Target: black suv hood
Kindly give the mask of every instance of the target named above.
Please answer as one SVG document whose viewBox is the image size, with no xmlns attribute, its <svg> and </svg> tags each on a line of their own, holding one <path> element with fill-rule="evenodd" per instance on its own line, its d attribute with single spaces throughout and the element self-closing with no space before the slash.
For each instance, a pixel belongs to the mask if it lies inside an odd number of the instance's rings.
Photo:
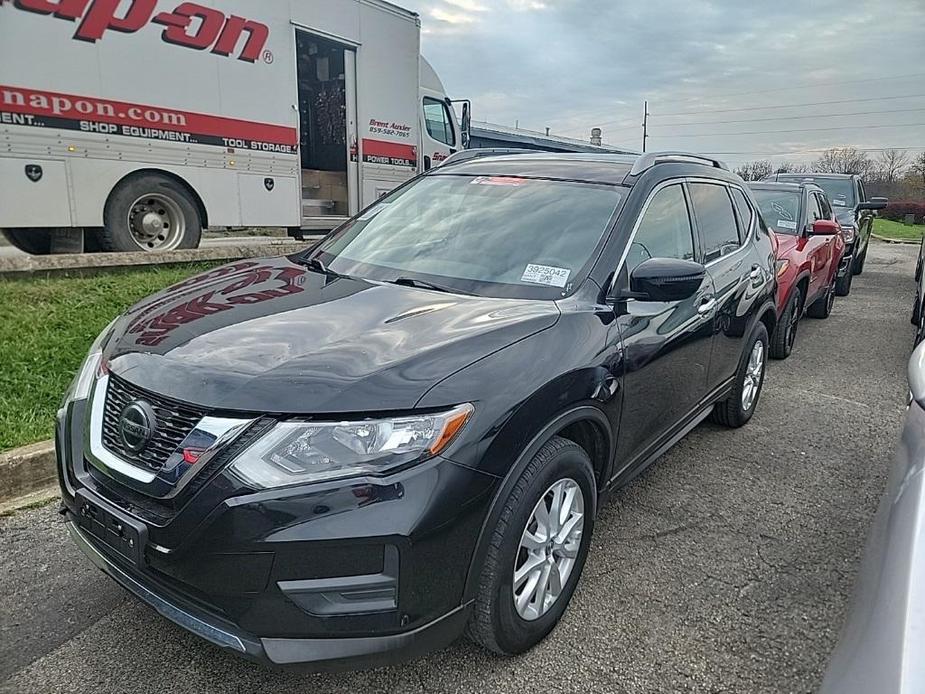
<svg viewBox="0 0 925 694">
<path fill-rule="evenodd" d="M 199 275 L 139 302 L 117 321 L 103 354 L 112 372 L 135 384 L 168 397 L 214 409 L 282 413 L 335 413 L 410 409 L 432 385 L 489 354 L 555 324 L 560 314 L 554 303 L 464 296 L 348 278 L 331 278 L 311 270 L 287 257 L 237 262 Z"/>
</svg>

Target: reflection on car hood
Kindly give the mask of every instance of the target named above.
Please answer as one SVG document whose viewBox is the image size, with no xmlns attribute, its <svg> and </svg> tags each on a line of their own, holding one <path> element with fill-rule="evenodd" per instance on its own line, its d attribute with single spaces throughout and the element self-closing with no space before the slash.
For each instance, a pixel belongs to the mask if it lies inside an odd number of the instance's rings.
<svg viewBox="0 0 925 694">
<path fill-rule="evenodd" d="M 773 234 L 776 240 L 775 249 L 775 254 L 777 259 L 787 258 L 797 246 L 798 241 L 798 237 L 792 234 L 788 234 L 773 232 Z"/>
<path fill-rule="evenodd" d="M 118 320 L 104 354 L 111 371 L 144 388 L 181 400 L 212 408 L 281 413 L 350 412 L 410 409 L 431 386 L 465 366 L 555 323 L 559 315 L 556 303 L 464 296 L 348 278 L 330 278 L 285 258 L 244 261 L 206 272 L 138 303 Z"/>
<path fill-rule="evenodd" d="M 853 224 L 856 220 L 854 211 L 852 209 L 833 207 L 837 221 L 841 224 Z"/>
</svg>

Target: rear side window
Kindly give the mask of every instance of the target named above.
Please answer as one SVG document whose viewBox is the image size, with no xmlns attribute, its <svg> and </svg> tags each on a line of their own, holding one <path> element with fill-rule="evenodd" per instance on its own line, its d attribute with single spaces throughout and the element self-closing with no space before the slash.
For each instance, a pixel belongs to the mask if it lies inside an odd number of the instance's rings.
<svg viewBox="0 0 925 694">
<path fill-rule="evenodd" d="M 743 192 L 737 188 L 731 188 L 730 191 L 737 210 L 740 222 L 740 241 L 744 243 L 747 238 L 752 226 L 754 219 L 754 212 Z"/>
<path fill-rule="evenodd" d="M 703 248 L 703 262 L 708 263 L 736 251 L 740 246 L 737 224 L 731 201 L 725 186 L 705 183 L 689 183 L 693 207 L 700 231 Z"/>
<path fill-rule="evenodd" d="M 692 228 L 682 185 L 671 185 L 659 191 L 651 200 L 640 222 L 626 257 L 626 270 L 630 273 L 641 263 L 651 258 L 670 258 L 692 260 L 694 256 Z"/>
<path fill-rule="evenodd" d="M 455 145 L 455 136 L 452 125 L 452 120 L 449 113 L 447 104 L 436 99 L 425 97 L 423 103 L 426 129 L 431 137 L 436 140 L 452 147 Z"/>
</svg>

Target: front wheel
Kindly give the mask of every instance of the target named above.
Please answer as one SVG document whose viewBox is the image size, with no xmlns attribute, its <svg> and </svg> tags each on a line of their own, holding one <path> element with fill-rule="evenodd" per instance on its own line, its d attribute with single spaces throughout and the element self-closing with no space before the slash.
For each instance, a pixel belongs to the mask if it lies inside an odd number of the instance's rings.
<svg viewBox="0 0 925 694">
<path fill-rule="evenodd" d="M 751 419 L 760 396 L 765 375 L 768 349 L 768 334 L 765 325 L 759 321 L 752 333 L 751 339 L 745 343 L 746 349 L 743 354 L 731 393 L 726 400 L 716 403 L 711 414 L 711 421 L 732 428 L 741 427 Z"/>
<path fill-rule="evenodd" d="M 588 454 L 574 442 L 554 436 L 531 460 L 510 493 L 490 537 L 488 551 L 480 573 L 476 599 L 467 629 L 468 638 L 489 650 L 502 655 L 515 655 L 526 651 L 546 637 L 557 624 L 572 597 L 589 550 L 597 502 L 594 473 Z"/>
<path fill-rule="evenodd" d="M 835 287 L 829 286 L 823 295 L 814 302 L 807 310 L 807 315 L 816 319 L 825 319 L 829 317 L 834 306 L 835 294 Z"/>
<path fill-rule="evenodd" d="M 848 296 L 850 293 L 854 274 L 850 266 L 844 273 L 842 277 L 836 279 L 835 290 L 836 295 L 840 297 Z"/>
<path fill-rule="evenodd" d="M 802 294 L 799 287 L 795 287 L 784 311 L 780 318 L 770 341 L 769 349 L 771 357 L 775 359 L 784 359 L 791 355 L 802 311 Z"/>
<path fill-rule="evenodd" d="M 104 225 L 99 234 L 100 243 L 106 251 L 166 251 L 199 247 L 202 230 L 202 221 L 195 202 L 186 188 L 173 179 L 157 174 L 142 174 L 128 179 L 119 184 L 110 196 L 104 210 Z"/>
</svg>

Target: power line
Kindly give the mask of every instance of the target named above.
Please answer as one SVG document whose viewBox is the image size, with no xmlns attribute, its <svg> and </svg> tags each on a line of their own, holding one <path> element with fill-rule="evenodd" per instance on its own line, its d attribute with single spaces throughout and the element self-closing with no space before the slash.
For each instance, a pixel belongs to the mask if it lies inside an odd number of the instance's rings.
<svg viewBox="0 0 925 694">
<path fill-rule="evenodd" d="M 889 128 L 918 127 L 925 127 L 925 123 L 909 123 L 905 124 L 884 124 L 870 125 L 840 126 L 829 128 L 814 128 L 782 130 L 708 133 L 688 134 L 652 135 L 648 137 L 661 137 L 665 138 L 684 137 L 700 137 L 723 136 L 747 135 L 782 134 L 791 133 L 816 132 L 838 130 Z"/>
<path fill-rule="evenodd" d="M 830 147 L 826 148 L 819 148 L 772 152 L 752 151 L 747 151 L 705 152 L 705 154 L 720 155 L 742 155 L 765 156 L 792 156 L 809 153 L 825 152 L 838 147 Z M 866 152 L 880 152 L 889 150 L 910 151 L 925 150 L 925 147 L 916 146 L 918 147 L 895 147 L 873 148 L 852 148 L 859 151 Z"/>
<path fill-rule="evenodd" d="M 710 95 L 719 98 L 757 94 L 772 93 L 786 91 L 824 87 L 889 80 L 894 80 L 919 77 L 925 77 L 925 73 L 911 73 L 907 74 L 831 82 L 821 82 L 817 83 L 766 89 L 754 90 L 742 92 L 716 93 Z M 582 118 L 589 119 L 603 112 L 595 111 L 590 113 L 577 116 Z M 625 122 L 631 122 L 631 119 L 623 119 L 619 121 L 612 121 L 603 124 L 613 124 Z M 574 118 L 574 116 L 550 120 L 554 123 Z M 690 101 L 703 97 L 690 97 L 679 101 Z"/>
<path fill-rule="evenodd" d="M 816 114 L 797 116 L 784 116 L 765 118 L 718 121 L 700 121 L 676 123 L 671 123 L 671 127 L 698 125 L 728 124 L 741 123 L 764 122 L 782 120 L 794 120 L 814 118 L 823 118 L 868 115 L 873 115 L 925 111 L 925 107 L 918 108 L 898 109 L 874 111 L 839 113 Z"/>
<path fill-rule="evenodd" d="M 740 112 L 744 111 L 765 110 L 793 108 L 809 106 L 878 101 L 923 97 L 925 94 L 908 94 L 904 95 L 887 96 L 814 102 L 768 106 L 760 106 L 729 109 L 721 109 L 655 114 L 652 116 L 662 117 L 686 115 L 700 115 L 708 113 Z"/>
</svg>

